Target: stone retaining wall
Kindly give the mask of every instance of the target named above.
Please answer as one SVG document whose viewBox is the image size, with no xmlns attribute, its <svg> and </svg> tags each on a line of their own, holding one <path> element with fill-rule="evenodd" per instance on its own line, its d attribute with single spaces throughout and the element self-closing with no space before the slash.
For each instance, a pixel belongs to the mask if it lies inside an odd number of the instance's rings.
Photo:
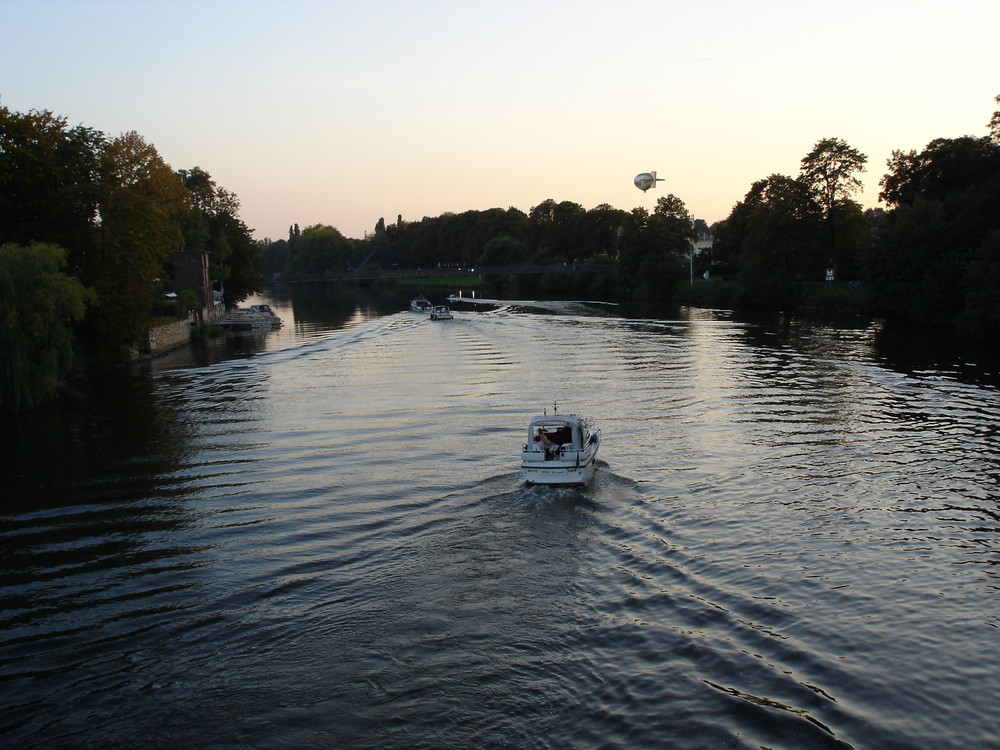
<svg viewBox="0 0 1000 750">
<path fill-rule="evenodd" d="M 191 339 L 191 323 L 187 320 L 180 320 L 172 323 L 151 328 L 147 337 L 147 350 L 149 354 L 155 355 L 189 343 Z"/>
</svg>

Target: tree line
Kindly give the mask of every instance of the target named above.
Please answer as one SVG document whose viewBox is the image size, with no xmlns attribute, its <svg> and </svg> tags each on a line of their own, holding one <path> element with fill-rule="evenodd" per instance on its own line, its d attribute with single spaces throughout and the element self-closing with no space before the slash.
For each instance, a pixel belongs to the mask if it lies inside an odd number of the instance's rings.
<svg viewBox="0 0 1000 750">
<path fill-rule="evenodd" d="M 207 251 L 211 278 L 220 280 L 228 303 L 244 298 L 260 286 L 261 247 L 238 217 L 238 198 L 217 184 L 199 167 L 174 172 L 137 132 L 112 137 L 83 125 L 69 127 L 67 120 L 48 111 L 14 112 L 0 105 L 0 407 L 14 411 L 29 408 L 52 397 L 62 379 L 82 370 L 121 362 L 140 346 L 154 321 L 162 316 L 185 316 L 184 299 L 191 307 L 192 291 L 172 288 L 171 254 L 180 249 Z M 164 292 L 180 292 L 181 304 L 165 302 Z"/>
<path fill-rule="evenodd" d="M 822 138 L 801 161 L 797 176 L 774 174 L 755 182 L 726 218 L 711 227 L 693 217 L 677 195 L 660 196 L 652 211 L 638 207 L 626 212 L 604 203 L 588 210 L 573 202 L 548 199 L 526 212 L 514 207 L 452 213 L 412 221 L 379 219 L 363 239 L 347 238 L 331 225 L 291 226 L 286 240 L 256 242 L 238 216 L 239 200 L 198 167 L 174 172 L 135 131 L 113 138 L 45 111 L 20 114 L 0 106 L 0 409 L 26 409 L 53 396 L 61 380 L 82 369 L 121 361 L 140 344 L 156 316 L 166 311 L 162 292 L 173 291 L 171 256 L 176 249 L 203 250 L 209 254 L 211 278 L 220 281 L 229 306 L 261 287 L 262 275 L 307 276 L 368 267 L 433 269 L 453 267 L 561 264 L 585 271 L 572 276 L 575 291 L 614 300 L 695 300 L 696 292 L 716 306 L 797 306 L 831 274 L 851 288 L 853 306 L 918 324 L 949 325 L 986 340 L 1000 337 L 1000 135 L 1000 108 L 990 118 L 987 135 L 935 139 L 921 151 L 894 151 L 880 184 L 882 208 L 864 211 L 855 199 L 868 158 L 839 138 Z M 694 256 L 693 240 L 712 237 L 712 250 Z M 709 279 L 691 286 L 689 274 Z"/>
<path fill-rule="evenodd" d="M 731 277 L 730 300 L 734 305 L 793 306 L 801 302 L 810 282 L 818 282 L 830 271 L 857 290 L 855 302 L 867 311 L 913 324 L 949 327 L 975 339 L 995 341 L 1000 335 L 1000 166 L 1000 108 L 990 118 L 987 135 L 935 139 L 920 152 L 893 150 L 880 184 L 879 200 L 886 207 L 864 211 L 851 197 L 861 185 L 854 176 L 865 169 L 866 157 L 837 139 L 823 139 L 802 161 L 799 176 L 772 175 L 755 183 L 726 219 L 714 226 L 713 266 Z"/>
<path fill-rule="evenodd" d="M 670 194 L 659 198 L 652 213 L 640 207 L 627 212 L 603 203 L 589 210 L 573 202 L 548 199 L 526 212 L 514 208 L 454 213 L 412 221 L 380 219 L 363 239 L 347 239 L 332 226 L 290 227 L 288 239 L 265 244 L 264 273 L 306 276 L 358 268 L 434 268 L 562 263 L 603 268 L 588 290 L 609 298 L 702 301 L 721 306 L 783 308 L 805 304 L 849 307 L 921 325 L 952 326 L 981 339 L 1000 336 L 1000 260 L 997 249 L 1000 226 L 1000 109 L 991 117 L 987 135 L 935 139 L 922 151 L 894 151 L 879 185 L 882 208 L 864 210 L 856 199 L 868 158 L 840 138 L 823 138 L 802 158 L 797 175 L 772 174 L 755 182 L 726 218 L 710 227 L 691 216 L 680 199 Z M 712 237 L 712 249 L 692 257 L 691 240 Z M 689 286 L 689 274 L 711 280 Z"/>
<path fill-rule="evenodd" d="M 627 212 L 603 203 L 589 210 L 574 202 L 548 199 L 526 212 L 513 207 L 450 213 L 410 222 L 400 216 L 388 225 L 381 217 L 363 240 L 348 239 L 332 226 L 316 225 L 302 230 L 296 225 L 291 226 L 288 239 L 268 243 L 264 251 L 264 274 L 280 274 L 286 278 L 347 271 L 363 265 L 369 269 L 436 269 L 507 266 L 531 263 L 543 265 L 563 264 L 577 268 L 616 266 L 616 273 L 605 274 L 591 291 L 613 297 L 622 295 L 659 296 L 682 273 L 675 259 L 686 256 L 696 235 L 708 237 L 708 224 L 692 217 L 679 197 L 668 195 L 659 198 L 652 212 L 640 207 Z"/>
</svg>

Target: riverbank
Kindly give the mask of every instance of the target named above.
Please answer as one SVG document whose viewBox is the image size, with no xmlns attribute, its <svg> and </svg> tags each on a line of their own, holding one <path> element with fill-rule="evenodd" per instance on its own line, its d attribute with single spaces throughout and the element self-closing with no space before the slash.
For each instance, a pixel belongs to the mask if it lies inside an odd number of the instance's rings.
<svg viewBox="0 0 1000 750">
<path fill-rule="evenodd" d="M 810 282 L 802 285 L 799 300 L 791 307 L 801 311 L 818 311 L 826 313 L 873 314 L 877 312 L 873 299 L 867 289 L 857 282 Z M 697 280 L 690 284 L 678 287 L 676 294 L 677 301 L 685 305 L 698 307 L 737 309 L 745 307 L 759 307 L 745 303 L 746 294 L 735 281 L 722 278 L 705 280 Z"/>
</svg>

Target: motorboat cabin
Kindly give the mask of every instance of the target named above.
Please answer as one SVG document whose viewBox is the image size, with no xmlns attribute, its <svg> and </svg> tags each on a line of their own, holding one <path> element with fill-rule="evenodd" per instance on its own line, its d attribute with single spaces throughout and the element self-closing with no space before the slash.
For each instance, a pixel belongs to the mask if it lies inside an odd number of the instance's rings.
<svg viewBox="0 0 1000 750">
<path fill-rule="evenodd" d="M 584 485 L 593 474 L 600 441 L 600 430 L 594 427 L 589 419 L 574 415 L 545 415 L 533 418 L 529 425 L 527 442 L 522 449 L 522 473 L 527 484 L 566 485 Z"/>
</svg>

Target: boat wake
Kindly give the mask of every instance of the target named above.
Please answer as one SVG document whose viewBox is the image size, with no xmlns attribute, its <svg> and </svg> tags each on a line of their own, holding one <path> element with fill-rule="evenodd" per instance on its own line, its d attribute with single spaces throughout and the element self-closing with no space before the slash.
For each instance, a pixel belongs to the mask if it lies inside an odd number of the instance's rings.
<svg viewBox="0 0 1000 750">
<path fill-rule="evenodd" d="M 632 503 L 640 499 L 639 485 L 635 481 L 612 472 L 605 461 L 598 460 L 596 470 L 588 483 L 582 486 L 526 484 L 522 472 L 512 472 L 492 477 L 455 493 L 451 499 L 468 506 L 485 505 L 510 509 L 533 509 L 557 507 L 574 507 L 609 508 Z"/>
<path fill-rule="evenodd" d="M 593 316 L 607 316 L 609 308 L 618 307 L 617 303 L 589 300 L 506 300 L 482 298 L 471 298 L 452 296 L 449 301 L 480 305 L 495 308 L 489 312 L 498 313 L 546 314 Z"/>
</svg>

